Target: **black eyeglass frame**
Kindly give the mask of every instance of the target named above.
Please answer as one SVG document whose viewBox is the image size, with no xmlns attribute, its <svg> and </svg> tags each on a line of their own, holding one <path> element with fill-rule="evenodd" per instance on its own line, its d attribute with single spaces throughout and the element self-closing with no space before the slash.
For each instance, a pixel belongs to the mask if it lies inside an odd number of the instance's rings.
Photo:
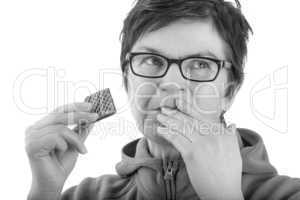
<svg viewBox="0 0 300 200">
<path fill-rule="evenodd" d="M 218 76 L 221 68 L 225 68 L 229 69 L 232 67 L 232 63 L 228 61 L 224 60 L 215 59 L 215 58 L 199 56 L 188 56 L 181 59 L 171 59 L 159 54 L 148 52 L 128 52 L 126 55 L 126 56 L 125 60 L 129 62 L 130 68 L 134 75 L 146 78 L 160 78 L 164 77 L 167 73 L 171 65 L 171 64 L 176 63 L 178 66 L 182 76 L 184 79 L 197 82 L 210 82 L 215 80 Z M 210 80 L 199 80 L 191 79 L 187 77 L 183 74 L 182 68 L 182 64 L 185 60 L 189 59 L 193 59 L 194 58 L 206 59 L 216 63 L 218 67 L 218 70 L 214 78 Z M 158 76 L 147 76 L 136 73 L 133 68 L 132 64 L 132 60 L 135 55 L 153 55 L 158 56 L 164 58 L 167 62 L 167 67 L 165 71 L 162 75 Z"/>
</svg>

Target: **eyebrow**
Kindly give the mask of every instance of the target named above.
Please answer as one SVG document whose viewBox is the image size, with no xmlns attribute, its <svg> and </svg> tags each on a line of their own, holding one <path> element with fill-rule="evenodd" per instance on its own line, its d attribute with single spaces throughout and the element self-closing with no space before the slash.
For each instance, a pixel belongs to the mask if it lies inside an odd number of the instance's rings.
<svg viewBox="0 0 300 200">
<path fill-rule="evenodd" d="M 208 50 L 200 52 L 193 54 L 186 55 L 182 57 L 179 58 L 188 57 L 196 57 L 201 56 L 199 57 L 208 56 L 215 58 L 215 59 L 219 59 L 215 54 Z M 150 47 L 144 46 L 142 46 L 137 49 L 146 50 L 147 52 L 159 54 L 161 55 L 164 55 L 164 53 L 160 50 L 155 49 Z"/>
</svg>

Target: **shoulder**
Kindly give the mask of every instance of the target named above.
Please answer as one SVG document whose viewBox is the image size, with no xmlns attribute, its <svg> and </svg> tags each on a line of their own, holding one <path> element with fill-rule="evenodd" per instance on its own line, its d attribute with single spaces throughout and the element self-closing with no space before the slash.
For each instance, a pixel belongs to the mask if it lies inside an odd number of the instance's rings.
<svg viewBox="0 0 300 200">
<path fill-rule="evenodd" d="M 79 184 L 71 187 L 65 190 L 62 195 L 61 200 L 68 200 L 91 199 L 99 199 L 112 198 L 113 196 L 118 197 L 116 196 L 121 196 L 127 192 L 133 185 L 134 179 L 130 178 L 131 177 L 125 178 L 121 178 L 120 176 L 111 174 L 106 174 L 98 177 L 87 177 L 82 180 Z"/>
<path fill-rule="evenodd" d="M 255 131 L 251 129 L 247 128 L 237 128 L 237 130 L 241 138 L 244 147 L 251 146 L 259 146 L 263 145 L 263 140 L 261 136 Z"/>
</svg>

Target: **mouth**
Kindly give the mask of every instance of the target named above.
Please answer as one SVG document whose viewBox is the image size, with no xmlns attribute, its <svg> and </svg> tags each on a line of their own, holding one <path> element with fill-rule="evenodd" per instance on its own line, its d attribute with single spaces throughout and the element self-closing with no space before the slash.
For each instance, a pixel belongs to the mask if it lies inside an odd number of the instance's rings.
<svg viewBox="0 0 300 200">
<path fill-rule="evenodd" d="M 166 105 L 162 106 L 156 108 L 151 110 L 161 112 L 162 107 L 163 108 L 166 108 L 174 110 L 178 109 L 176 105 L 172 106 L 169 106 Z"/>
<path fill-rule="evenodd" d="M 165 126 L 163 124 L 159 122 L 156 118 L 158 114 L 162 113 L 162 108 L 160 107 L 158 107 L 154 109 L 148 110 L 148 114 L 147 118 L 151 120 L 149 121 L 152 121 L 153 125 L 161 126 Z"/>
<path fill-rule="evenodd" d="M 145 114 L 150 115 L 150 116 L 153 115 L 157 115 L 157 114 L 162 112 L 160 107 L 157 108 L 149 109 L 148 108 L 145 112 Z"/>
</svg>

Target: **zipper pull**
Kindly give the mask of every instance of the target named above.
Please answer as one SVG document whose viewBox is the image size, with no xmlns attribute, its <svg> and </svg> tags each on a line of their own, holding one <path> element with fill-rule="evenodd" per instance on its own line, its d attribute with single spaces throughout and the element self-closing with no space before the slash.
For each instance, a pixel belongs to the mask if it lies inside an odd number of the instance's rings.
<svg viewBox="0 0 300 200">
<path fill-rule="evenodd" d="M 173 178 L 174 174 L 175 171 L 177 167 L 176 168 L 176 164 L 173 164 L 173 161 L 169 161 L 171 162 L 168 162 L 168 164 L 167 168 L 165 172 L 164 179 L 169 180 Z"/>
</svg>

